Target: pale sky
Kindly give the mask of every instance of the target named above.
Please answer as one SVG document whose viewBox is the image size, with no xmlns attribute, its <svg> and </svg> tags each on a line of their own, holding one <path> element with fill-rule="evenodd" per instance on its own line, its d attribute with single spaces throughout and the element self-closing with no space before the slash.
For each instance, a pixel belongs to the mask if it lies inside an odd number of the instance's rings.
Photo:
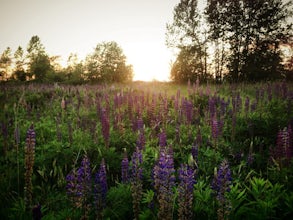
<svg viewBox="0 0 293 220">
<path fill-rule="evenodd" d="M 28 43 L 32 36 L 38 35 L 45 48 L 47 53 L 51 56 L 59 55 L 66 61 L 70 53 L 77 53 L 80 59 L 84 59 L 87 54 L 92 53 L 96 45 L 104 41 L 116 41 L 123 50 L 127 58 L 128 63 L 133 65 L 135 74 L 134 80 L 168 80 L 170 69 L 170 61 L 175 59 L 171 49 L 168 49 L 165 45 L 165 41 L 166 23 L 172 21 L 172 16 L 174 7 L 180 0 L 0 0 L 0 24 L 1 28 L 0 41 L 0 54 L 8 47 L 11 47 L 13 54 L 19 45 L 26 50 Z"/>
</svg>

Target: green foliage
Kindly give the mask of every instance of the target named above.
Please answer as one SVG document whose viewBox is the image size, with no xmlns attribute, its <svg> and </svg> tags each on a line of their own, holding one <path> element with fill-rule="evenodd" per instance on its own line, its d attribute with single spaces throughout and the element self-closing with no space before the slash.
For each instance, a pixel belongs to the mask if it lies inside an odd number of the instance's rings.
<svg viewBox="0 0 293 220">
<path fill-rule="evenodd" d="M 211 219 L 216 218 L 215 206 L 215 202 L 212 197 L 213 190 L 208 186 L 210 185 L 206 183 L 202 180 L 200 180 L 195 184 L 193 193 L 194 195 L 194 204 L 193 209 L 194 213 L 194 217 L 200 219 Z"/>
<path fill-rule="evenodd" d="M 103 213 L 105 219 L 109 218 L 114 219 L 133 219 L 132 205 L 132 201 L 131 188 L 129 184 L 118 184 L 117 186 L 113 187 L 111 187 L 107 194 L 107 202 L 108 200 L 107 207 Z"/>
<path fill-rule="evenodd" d="M 273 184 L 268 180 L 261 178 L 257 178 L 255 177 L 250 180 L 249 186 L 246 186 L 248 202 L 245 205 L 249 217 L 255 219 L 266 219 L 276 217 L 277 210 L 284 193 L 283 186 L 277 183 Z"/>
<path fill-rule="evenodd" d="M 231 205 L 230 216 L 228 216 L 232 219 L 241 219 L 245 218 L 246 214 L 247 214 L 247 210 L 244 205 L 246 202 L 246 188 L 242 189 L 242 187 L 241 183 L 236 183 L 236 184 L 232 186 L 230 192 L 228 193 L 226 193 L 227 199 L 230 201 Z"/>
</svg>

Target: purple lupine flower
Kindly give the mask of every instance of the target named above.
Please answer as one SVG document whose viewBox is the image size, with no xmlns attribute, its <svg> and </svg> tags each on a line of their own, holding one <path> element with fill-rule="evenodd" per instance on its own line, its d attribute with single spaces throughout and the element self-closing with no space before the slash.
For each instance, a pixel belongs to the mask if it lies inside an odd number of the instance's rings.
<svg viewBox="0 0 293 220">
<path fill-rule="evenodd" d="M 183 102 L 183 108 L 187 124 L 191 124 L 193 115 L 193 106 L 192 102 L 187 100 L 188 99 L 184 99 Z"/>
<path fill-rule="evenodd" d="M 250 100 L 248 96 L 247 96 L 245 100 L 245 114 L 247 115 L 249 112 L 250 104 Z"/>
<path fill-rule="evenodd" d="M 28 130 L 27 133 L 26 137 L 25 154 L 25 178 L 24 197 L 24 198 L 27 210 L 28 209 L 31 207 L 32 199 L 32 178 L 33 170 L 35 155 L 35 149 L 36 135 L 33 124 L 32 124 Z"/>
<path fill-rule="evenodd" d="M 231 173 L 228 162 L 227 160 L 223 160 L 221 164 L 220 165 L 218 172 L 216 173 L 215 174 L 212 185 L 212 187 L 215 191 L 217 196 L 217 200 L 221 201 L 224 199 L 224 195 L 225 193 L 230 191 L 230 186 L 232 182 L 231 182 L 232 180 Z"/>
<path fill-rule="evenodd" d="M 127 111 L 130 122 L 131 121 L 133 120 L 133 103 L 134 105 L 132 96 L 129 92 L 128 96 Z"/>
<path fill-rule="evenodd" d="M 144 127 L 144 123 L 142 117 L 139 117 L 137 120 L 137 130 L 142 131 Z"/>
<path fill-rule="evenodd" d="M 80 184 L 80 189 L 82 193 L 88 195 L 91 190 L 91 174 L 90 161 L 86 154 L 81 162 L 81 165 L 77 171 L 77 175 L 78 181 Z"/>
<path fill-rule="evenodd" d="M 165 147 L 161 147 L 160 152 L 160 157 L 158 162 L 155 166 L 153 171 L 154 179 L 154 188 L 156 192 L 157 196 L 157 199 L 159 204 L 158 219 L 172 219 L 173 217 L 172 215 L 174 194 L 173 189 L 175 185 L 175 175 L 173 156 L 173 152 L 171 148 L 169 149 Z"/>
<path fill-rule="evenodd" d="M 71 171 L 71 172 L 67 174 L 66 179 L 67 184 L 66 185 L 66 192 L 67 194 L 70 198 L 73 202 L 75 204 L 77 203 L 72 200 L 75 200 L 77 196 L 78 198 L 80 194 L 81 193 L 77 192 L 77 179 L 76 170 L 74 169 L 72 170 Z"/>
<path fill-rule="evenodd" d="M 217 140 L 219 136 L 219 131 L 220 133 L 219 128 L 219 123 L 216 117 L 213 117 L 213 118 L 211 122 L 212 134 L 212 138 L 215 140 Z"/>
<path fill-rule="evenodd" d="M 272 157 L 276 160 L 277 160 L 280 165 L 280 166 L 287 165 L 289 164 L 292 158 L 293 149 L 292 142 L 293 137 L 292 136 L 292 130 L 290 124 L 287 129 L 287 127 L 286 127 L 278 132 L 277 139 L 276 147 L 273 149 L 271 149 L 271 157 Z"/>
<path fill-rule="evenodd" d="M 164 131 L 160 133 L 159 136 L 159 145 L 160 147 L 164 147 L 167 146 L 167 142 L 166 138 L 167 140 L 166 133 Z"/>
<path fill-rule="evenodd" d="M 109 147 L 109 143 L 110 131 L 110 126 L 109 117 L 106 111 L 106 109 L 102 109 L 101 118 L 102 129 L 102 133 L 106 147 Z"/>
<path fill-rule="evenodd" d="M 132 170 L 131 183 L 131 187 L 133 202 L 133 210 L 135 219 L 139 220 L 140 206 L 140 202 L 142 198 L 142 165 L 141 167 L 142 161 L 142 154 L 138 147 L 136 147 L 136 151 L 135 152 L 134 151 L 131 159 L 132 165 Z"/>
<path fill-rule="evenodd" d="M 225 216 L 229 215 L 230 205 L 229 206 L 229 201 L 227 201 L 225 197 L 225 193 L 230 192 L 230 188 L 232 183 L 231 171 L 230 170 L 229 165 L 227 160 L 223 160 L 217 172 L 215 170 L 214 178 L 212 184 L 212 188 L 215 192 L 216 197 L 219 206 L 217 211 L 218 219 L 225 219 Z"/>
<path fill-rule="evenodd" d="M 107 180 L 106 171 L 106 167 L 104 159 L 102 159 L 99 170 L 96 174 L 95 177 L 95 186 L 98 193 L 98 195 L 100 198 L 101 203 L 101 207 L 103 207 L 104 208 L 106 204 L 106 197 L 108 189 Z"/>
<path fill-rule="evenodd" d="M 122 183 L 128 183 L 129 179 L 129 163 L 127 155 L 127 154 L 125 151 L 124 156 L 121 163 L 121 169 Z"/>
<path fill-rule="evenodd" d="M 216 103 L 214 97 L 210 97 L 208 101 L 208 106 L 210 118 L 213 118 L 216 112 Z"/>
<path fill-rule="evenodd" d="M 75 207 L 84 209 L 84 210 L 86 214 L 90 205 L 91 185 L 91 171 L 89 158 L 85 155 L 81 163 L 81 165 L 76 171 L 75 167 L 66 177 L 66 181 L 67 183 L 66 188 L 67 194 Z"/>
<path fill-rule="evenodd" d="M 143 150 L 145 147 L 145 139 L 144 132 L 143 131 L 139 131 L 139 133 L 137 141 L 137 147 L 140 149 L 138 150 Z"/>
<path fill-rule="evenodd" d="M 132 178 L 133 180 L 137 178 L 140 179 L 142 179 L 142 166 L 141 168 L 142 160 L 142 156 L 141 149 L 140 151 L 138 147 L 137 146 L 136 151 L 134 151 L 131 159 L 132 165 Z"/>
<path fill-rule="evenodd" d="M 254 155 L 250 152 L 249 151 L 247 158 L 247 165 L 250 166 L 253 164 L 254 159 Z"/>
<path fill-rule="evenodd" d="M 193 203 L 193 192 L 194 184 L 196 183 L 195 178 L 195 170 L 185 164 L 181 164 L 181 165 L 178 172 L 179 183 L 178 190 L 178 219 L 192 219 L 192 215 L 193 211 L 192 207 Z"/>
</svg>

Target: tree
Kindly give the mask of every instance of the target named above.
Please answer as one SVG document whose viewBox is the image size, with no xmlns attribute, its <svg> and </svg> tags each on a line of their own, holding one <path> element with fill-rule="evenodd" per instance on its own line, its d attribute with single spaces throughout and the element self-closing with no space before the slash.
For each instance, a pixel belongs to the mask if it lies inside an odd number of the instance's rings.
<svg viewBox="0 0 293 220">
<path fill-rule="evenodd" d="M 86 73 L 85 75 L 87 80 L 91 81 L 102 82 L 123 82 L 132 80 L 133 76 L 132 66 L 126 64 L 126 57 L 123 53 L 123 50 L 119 47 L 117 43 L 112 41 L 113 42 L 104 42 L 97 45 L 93 53 L 86 57 Z"/>
<path fill-rule="evenodd" d="M 202 77 L 202 65 L 199 61 L 199 55 L 197 52 L 197 48 L 195 47 L 189 47 L 185 46 L 187 47 L 182 47 L 171 69 L 171 80 L 175 82 L 181 83 L 185 83 L 189 81 L 194 83 L 198 78 L 200 81 L 204 81 L 208 79 Z"/>
<path fill-rule="evenodd" d="M 286 20 L 291 13 L 290 8 L 290 3 L 283 4 L 282 0 L 257 0 L 253 1 L 249 0 L 208 0 L 206 10 L 207 20 L 210 26 L 210 36 L 214 41 L 221 42 L 228 46 L 229 51 L 228 56 L 228 66 L 230 78 L 234 81 L 244 80 L 252 80 L 255 78 L 261 80 L 275 77 L 276 73 L 280 74 L 281 70 L 280 66 L 281 58 L 279 47 L 280 42 L 287 41 L 290 34 L 291 26 L 286 24 Z M 274 59 L 274 62 L 262 62 L 255 66 L 255 62 L 256 57 L 260 61 L 265 61 Z M 253 77 L 254 74 L 258 74 L 258 77 Z"/>
<path fill-rule="evenodd" d="M 22 47 L 19 46 L 15 52 L 14 54 L 15 64 L 15 68 L 13 74 L 14 78 L 17 80 L 21 81 L 25 81 L 26 79 L 26 73 L 24 68 L 25 62 L 24 52 L 22 48 Z"/>
<path fill-rule="evenodd" d="M 34 78 L 39 81 L 45 81 L 46 79 L 46 75 L 52 73 L 53 69 L 51 65 L 49 56 L 46 54 L 45 49 L 38 36 L 33 36 L 30 41 L 27 48 L 29 63 L 29 79 Z"/>
<path fill-rule="evenodd" d="M 73 54 L 71 53 L 68 58 L 67 63 L 67 67 L 65 71 L 66 77 L 67 82 L 74 84 L 79 84 L 83 82 L 84 66 L 82 62 L 78 60 L 77 54 Z"/>
<path fill-rule="evenodd" d="M 2 54 L 0 58 L 0 79 L 4 81 L 6 81 L 8 78 L 11 67 L 12 62 L 12 58 L 11 51 L 10 47 L 7 47 L 5 51 Z"/>
<path fill-rule="evenodd" d="M 174 7 L 173 17 L 173 21 L 171 24 L 167 24 L 167 32 L 166 34 L 167 38 L 166 42 L 169 47 L 175 47 L 179 49 L 179 53 L 177 58 L 175 64 L 172 74 L 177 76 L 182 79 L 196 79 L 198 76 L 202 81 L 207 79 L 207 42 L 206 31 L 203 27 L 202 18 L 198 10 L 198 0 L 182 0 Z M 193 69 L 192 73 L 197 74 L 194 76 L 185 76 L 179 77 L 180 74 L 186 74 L 188 73 L 182 70 L 187 68 L 188 69 Z M 195 65 L 193 66 L 187 67 L 186 64 L 191 65 Z M 180 64 L 181 61 L 185 63 Z M 177 77 L 172 79 L 176 80 Z M 186 56 L 191 56 L 189 58 Z M 190 60 L 187 62 L 185 61 Z"/>
</svg>

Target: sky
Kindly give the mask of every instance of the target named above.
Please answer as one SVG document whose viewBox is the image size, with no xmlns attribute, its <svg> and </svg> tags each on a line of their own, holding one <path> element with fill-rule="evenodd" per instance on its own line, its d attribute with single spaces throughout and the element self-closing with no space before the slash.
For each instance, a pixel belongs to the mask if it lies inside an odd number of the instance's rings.
<svg viewBox="0 0 293 220">
<path fill-rule="evenodd" d="M 9 46 L 13 53 L 19 45 L 25 50 L 31 37 L 35 35 L 39 36 L 42 43 L 45 47 L 47 53 L 51 56 L 56 56 L 58 55 L 62 57 L 61 63 L 65 64 L 70 53 L 77 53 L 80 59 L 84 59 L 86 55 L 92 53 L 96 45 L 104 41 L 116 41 L 122 49 L 127 58 L 127 63 L 133 65 L 134 73 L 134 80 L 154 80 L 165 81 L 169 79 L 171 61 L 175 60 L 173 51 L 165 46 L 166 23 L 172 21 L 174 7 L 181 0 L 0 0 L 0 25 L 1 29 L 0 40 L 0 54 Z"/>
</svg>

